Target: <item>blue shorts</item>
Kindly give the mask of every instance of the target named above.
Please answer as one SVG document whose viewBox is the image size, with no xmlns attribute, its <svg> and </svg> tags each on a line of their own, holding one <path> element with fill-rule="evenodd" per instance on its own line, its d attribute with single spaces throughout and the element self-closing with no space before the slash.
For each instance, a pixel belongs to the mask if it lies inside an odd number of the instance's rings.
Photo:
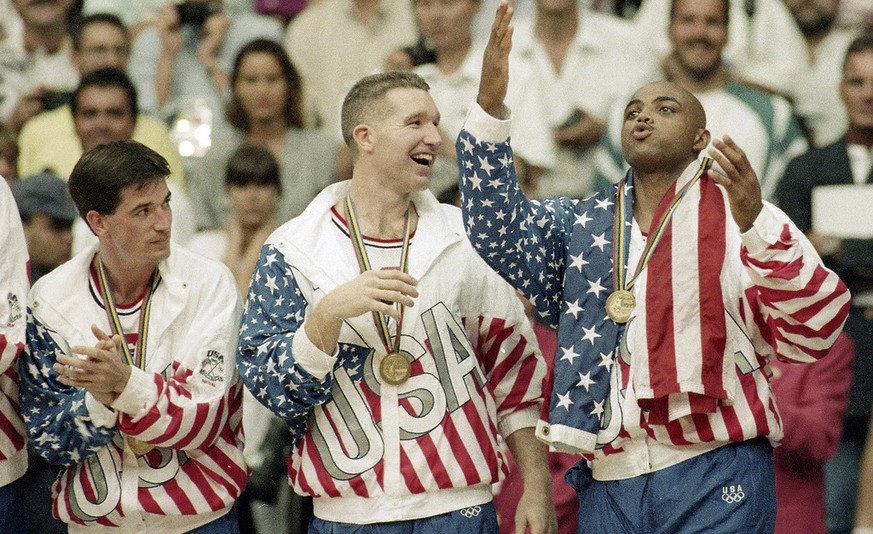
<svg viewBox="0 0 873 534">
<path fill-rule="evenodd" d="M 308 534 L 431 534 L 435 533 L 498 534 L 498 527 L 496 511 L 492 502 L 425 518 L 411 520 L 363 525 L 328 521 L 313 518 L 308 529 Z"/>
<path fill-rule="evenodd" d="M 613 481 L 598 481 L 593 479 L 584 460 L 569 470 L 565 478 L 578 492 L 580 503 L 577 527 L 577 534 L 667 534 L 703 532 L 710 533 L 772 533 L 775 525 L 776 505 L 774 471 L 771 446 L 765 437 L 744 442 L 729 444 L 665 469 L 628 479 Z"/>
<path fill-rule="evenodd" d="M 4 486 L 0 487 L 0 534 L 19 534 L 26 531 L 24 519 L 24 491 L 25 485 L 23 476 Z"/>
</svg>

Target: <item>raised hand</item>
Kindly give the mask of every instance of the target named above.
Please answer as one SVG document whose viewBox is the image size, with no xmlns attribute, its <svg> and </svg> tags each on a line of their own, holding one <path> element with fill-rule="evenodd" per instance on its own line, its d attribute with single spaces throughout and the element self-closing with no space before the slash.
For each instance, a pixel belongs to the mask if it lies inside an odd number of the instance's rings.
<svg viewBox="0 0 873 534">
<path fill-rule="evenodd" d="M 508 0 L 502 0 L 498 6 L 487 45 L 484 52 L 478 97 L 477 101 L 482 108 L 493 117 L 500 118 L 501 110 L 507 91 L 509 79 L 509 54 L 511 49 L 513 28 L 511 22 L 513 10 L 508 4 Z"/>
<path fill-rule="evenodd" d="M 748 160 L 743 150 L 728 136 L 724 136 L 722 140 L 714 139 L 709 154 L 725 172 L 724 175 L 710 170 L 709 176 L 725 187 L 727 192 L 732 215 L 741 232 L 745 232 L 750 229 L 763 207 L 761 188 L 757 175 Z"/>
</svg>

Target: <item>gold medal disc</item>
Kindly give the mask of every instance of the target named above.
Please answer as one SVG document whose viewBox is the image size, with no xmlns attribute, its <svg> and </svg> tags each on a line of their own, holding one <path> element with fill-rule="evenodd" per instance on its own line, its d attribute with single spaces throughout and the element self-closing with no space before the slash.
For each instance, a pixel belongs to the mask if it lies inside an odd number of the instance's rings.
<svg viewBox="0 0 873 534">
<path fill-rule="evenodd" d="M 618 290 L 609 295 L 606 302 L 606 310 L 609 317 L 616 323 L 623 324 L 628 321 L 635 306 L 635 297 L 629 290 Z"/>
<path fill-rule="evenodd" d="M 402 354 L 395 352 L 387 353 L 380 363 L 380 372 L 381 376 L 386 383 L 393 385 L 398 385 L 403 383 L 409 378 L 411 370 L 411 365 L 407 358 Z"/>
<path fill-rule="evenodd" d="M 151 451 L 154 447 L 148 443 L 138 439 L 131 436 L 127 436 L 126 441 L 128 445 L 132 451 L 137 457 L 142 456 L 146 454 Z"/>
</svg>

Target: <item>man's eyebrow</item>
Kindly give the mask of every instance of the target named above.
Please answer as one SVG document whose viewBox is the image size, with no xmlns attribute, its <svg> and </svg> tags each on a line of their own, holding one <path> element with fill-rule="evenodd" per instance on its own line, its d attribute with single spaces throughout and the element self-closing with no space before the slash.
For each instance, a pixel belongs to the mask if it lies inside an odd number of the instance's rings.
<svg viewBox="0 0 873 534">
<path fill-rule="evenodd" d="M 652 101 L 658 103 L 659 103 L 668 101 L 676 104 L 682 107 L 682 103 L 677 99 L 673 97 L 667 96 L 659 96 Z"/>
<path fill-rule="evenodd" d="M 638 104 L 642 104 L 642 101 L 639 99 L 633 99 L 626 105 L 625 110 L 626 110 L 632 106 L 633 105 Z"/>
<path fill-rule="evenodd" d="M 682 106 L 682 104 L 679 100 L 674 97 L 668 96 L 659 96 L 652 100 L 655 103 L 660 103 L 668 101 L 674 103 L 679 106 Z M 632 99 L 627 105 L 625 109 L 626 110 L 634 105 L 641 105 L 644 103 L 639 99 Z"/>
</svg>

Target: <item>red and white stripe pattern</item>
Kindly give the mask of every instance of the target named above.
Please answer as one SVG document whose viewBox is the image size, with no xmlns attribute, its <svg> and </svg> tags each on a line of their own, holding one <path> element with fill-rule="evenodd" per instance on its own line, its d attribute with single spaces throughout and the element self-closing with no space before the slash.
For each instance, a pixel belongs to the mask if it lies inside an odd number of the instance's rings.
<svg viewBox="0 0 873 534">
<path fill-rule="evenodd" d="M 469 398 L 454 410 L 442 408 L 435 425 L 419 436 L 402 435 L 395 450 L 387 439 L 382 452 L 367 468 L 344 480 L 334 477 L 325 462 L 332 461 L 318 445 L 317 428 L 329 424 L 339 435 L 345 453 L 352 457 L 357 446 L 345 429 L 336 400 L 316 409 L 305 434 L 289 461 L 289 473 L 292 485 L 297 492 L 318 497 L 366 497 L 419 494 L 440 489 L 459 488 L 495 482 L 506 474 L 507 465 L 497 441 L 498 422 L 514 413 L 527 410 L 534 421 L 538 413 L 546 364 L 536 354 L 536 340 L 503 319 L 480 316 L 462 319 L 463 329 L 475 354 L 477 372 L 488 380 L 482 385 L 470 374 L 464 379 Z M 422 417 L 422 405 L 402 395 L 376 394 L 362 381 L 352 382 L 342 376 L 346 370 L 335 369 L 335 379 L 340 387 L 346 384 L 358 389 L 360 396 L 347 396 L 354 410 L 382 428 L 383 436 L 391 432 L 390 427 Z M 438 373 L 430 341 L 426 341 L 428 353 L 412 362 L 411 380 L 430 374 L 435 379 Z M 398 466 L 399 477 L 391 471 L 391 466 Z M 392 476 L 400 481 L 397 486 L 392 484 Z"/>
<path fill-rule="evenodd" d="M 664 423 L 692 413 L 703 414 L 714 412 L 718 403 L 730 398 L 728 394 L 734 368 L 733 353 L 726 344 L 726 326 L 721 281 L 724 268 L 728 206 L 722 190 L 710 179 L 704 176 L 695 187 L 690 188 L 678 206 L 647 266 L 647 272 L 657 274 L 646 279 L 643 312 L 637 315 L 639 333 L 645 337 L 646 350 L 633 352 L 632 365 L 637 367 L 634 386 L 641 407 L 650 411 L 650 421 Z M 676 193 L 694 174 L 695 169 L 690 166 L 661 202 L 653 220 L 658 221 L 671 204 Z"/>
<path fill-rule="evenodd" d="M 83 517 L 93 516 L 95 523 L 106 526 L 124 525 L 123 511 L 126 507 L 124 493 L 128 493 L 136 499 L 133 509 L 144 513 L 165 516 L 191 516 L 228 509 L 244 489 L 248 474 L 238 445 L 242 442 L 242 385 L 239 381 L 229 389 L 226 396 L 216 403 L 203 403 L 194 418 L 182 417 L 182 411 L 168 407 L 170 416 L 156 420 L 147 415 L 134 424 L 126 414 L 119 416 L 118 428 L 124 432 L 143 426 L 149 427 L 149 434 L 163 430 L 161 447 L 176 447 L 155 449 L 136 459 L 137 466 L 130 470 L 143 480 L 133 492 L 129 484 L 137 484 L 137 477 L 125 477 L 122 471 L 120 480 L 104 477 L 97 466 L 122 466 L 133 460 L 124 454 L 123 435 L 119 434 L 93 458 L 68 468 L 58 479 L 52 488 L 53 514 L 63 522 L 85 524 Z M 155 386 L 159 389 L 176 388 L 175 379 L 164 381 L 156 374 Z M 192 372 L 175 365 L 176 376 L 184 381 Z M 169 398 L 172 405 L 172 395 L 162 392 L 162 399 Z"/>
</svg>

